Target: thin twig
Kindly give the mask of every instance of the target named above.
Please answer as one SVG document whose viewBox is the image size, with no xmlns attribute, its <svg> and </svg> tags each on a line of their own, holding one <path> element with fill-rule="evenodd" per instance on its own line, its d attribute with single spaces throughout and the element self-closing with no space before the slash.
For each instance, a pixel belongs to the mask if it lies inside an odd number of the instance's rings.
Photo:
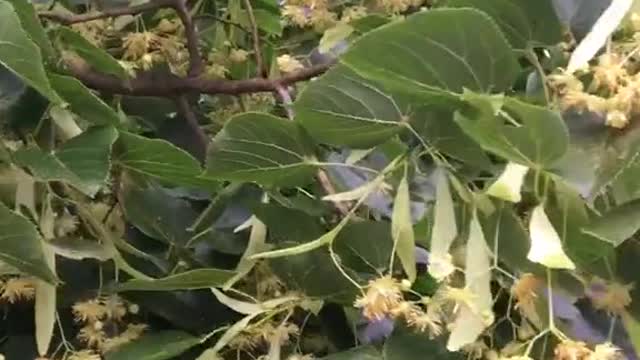
<svg viewBox="0 0 640 360">
<path fill-rule="evenodd" d="M 115 76 L 99 72 L 90 67 L 84 60 L 78 57 L 68 57 L 65 62 L 68 71 L 85 85 L 93 89 L 113 94 L 136 96 L 146 96 L 173 97 L 189 93 L 240 95 L 238 94 L 265 92 L 277 92 L 279 87 L 284 87 L 301 81 L 305 81 L 322 74 L 328 70 L 333 64 L 329 63 L 310 67 L 275 79 L 255 78 L 237 80 L 221 79 L 210 79 L 202 77 L 189 77 L 183 78 L 171 73 L 153 73 L 143 72 L 137 77 L 130 79 L 122 79 Z"/>
<path fill-rule="evenodd" d="M 275 93 L 280 97 L 287 112 L 288 120 L 294 120 L 295 115 L 292 106 L 292 98 L 288 90 L 283 86 L 277 86 Z M 332 195 L 337 193 L 337 192 L 327 173 L 324 169 L 320 168 L 316 174 L 316 179 L 327 195 Z M 349 207 L 343 202 L 338 201 L 333 204 L 342 216 L 347 216 L 350 212 Z"/>
<path fill-rule="evenodd" d="M 245 7 L 247 12 L 251 32 L 254 51 L 254 55 L 256 63 L 256 67 L 260 76 L 264 78 L 268 78 L 268 70 L 263 60 L 260 42 L 260 38 L 256 20 L 250 0 L 244 0 Z"/>
<path fill-rule="evenodd" d="M 175 3 L 175 0 L 154 0 L 140 5 L 127 7 L 117 7 L 100 12 L 79 14 L 67 14 L 54 11 L 40 12 L 38 15 L 42 18 L 57 22 L 65 25 L 69 25 L 101 19 L 126 15 L 136 15 L 143 12 L 169 7 L 174 7 Z"/>
</svg>

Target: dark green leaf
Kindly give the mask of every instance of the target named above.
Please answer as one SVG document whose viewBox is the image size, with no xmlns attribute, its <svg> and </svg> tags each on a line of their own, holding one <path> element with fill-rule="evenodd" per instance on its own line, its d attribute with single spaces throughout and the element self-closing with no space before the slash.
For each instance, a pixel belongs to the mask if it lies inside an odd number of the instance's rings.
<svg viewBox="0 0 640 360">
<path fill-rule="evenodd" d="M 381 88 L 359 76 L 350 69 L 345 66 L 338 65 L 323 76 L 306 87 L 295 104 L 296 118 L 314 138 L 321 142 L 337 145 L 343 145 L 360 148 L 368 148 L 382 143 L 399 132 L 402 128 L 403 113 L 392 97 L 384 93 Z"/>
<path fill-rule="evenodd" d="M 615 208 L 599 217 L 590 221 L 587 226 L 583 228 L 583 232 L 609 243 L 616 247 L 626 240 L 632 237 L 640 228 L 640 201 L 634 201 Z"/>
<path fill-rule="evenodd" d="M 461 360 L 466 358 L 461 352 L 449 352 L 441 341 L 430 339 L 427 334 L 401 328 L 395 330 L 391 337 L 387 341 L 384 346 L 383 352 L 385 360 L 404 360 L 424 358 L 424 354 L 429 354 L 429 359 L 438 360 Z"/>
<path fill-rule="evenodd" d="M 465 94 L 464 98 L 474 106 L 474 111 L 456 113 L 455 119 L 465 133 L 487 150 L 509 160 L 534 168 L 542 168 L 551 166 L 567 152 L 569 140 L 568 130 L 560 115 L 552 110 L 522 102 L 513 98 L 504 98 L 504 106 L 496 116 L 496 103 L 499 99 L 473 94 Z"/>
<path fill-rule="evenodd" d="M 109 173 L 111 147 L 119 135 L 113 127 L 94 127 L 71 139 L 62 145 L 59 149 L 52 153 L 46 153 L 38 148 L 31 148 L 17 151 L 14 156 L 16 162 L 31 169 L 35 177 L 43 181 L 62 181 L 71 184 L 88 195 L 93 196 L 104 184 Z"/>
<path fill-rule="evenodd" d="M 504 33 L 513 47 L 517 49 L 523 49 L 537 45 L 554 45 L 562 41 L 562 30 L 561 25 L 555 14 L 551 1 L 547 0 L 530 1 L 526 0 L 494 0 L 490 1 L 480 0 L 449 0 L 446 5 L 450 7 L 462 7 L 475 8 L 484 12 L 491 16 Z"/>
<path fill-rule="evenodd" d="M 263 204 L 254 208 L 254 213 L 268 228 L 270 240 L 275 243 L 287 242 L 304 243 L 312 240 L 324 234 L 325 230 L 319 222 L 318 217 L 312 216 L 300 211 L 270 204 Z"/>
<path fill-rule="evenodd" d="M 293 186 L 307 183 L 316 170 L 314 158 L 305 141 L 304 136 L 297 124 L 285 120 L 265 113 L 243 113 L 229 120 L 222 131 L 216 136 L 210 148 L 208 155 L 206 176 L 222 180 L 255 182 L 267 186 Z"/>
<path fill-rule="evenodd" d="M 392 91 L 418 97 L 428 101 L 455 100 L 455 93 L 462 93 L 464 89 L 480 92 L 499 92 L 510 88 L 514 81 L 518 70 L 517 62 L 506 39 L 490 17 L 479 11 L 472 9 L 437 9 L 411 15 L 403 21 L 398 21 L 369 32 L 359 39 L 343 57 L 342 61 L 362 76 L 378 81 Z"/>
<path fill-rule="evenodd" d="M 108 74 L 114 75 L 125 80 L 127 78 L 127 74 L 117 60 L 104 50 L 94 45 L 80 34 L 67 27 L 60 27 L 57 30 L 61 45 L 66 49 L 75 53 L 95 69 Z"/>
<path fill-rule="evenodd" d="M 393 249 L 393 240 L 391 236 L 391 227 L 388 222 L 378 221 L 361 221 L 347 224 L 335 239 L 334 244 L 335 251 L 340 257 L 343 264 L 358 272 L 375 274 L 384 273 L 388 268 L 390 259 L 390 255 Z"/>
<path fill-rule="evenodd" d="M 185 290 L 190 290 L 224 286 L 225 282 L 235 275 L 233 271 L 218 269 L 196 269 L 169 276 L 162 278 L 151 280 L 144 280 L 134 279 L 117 285 L 113 288 L 117 291 L 162 291 Z"/>
<path fill-rule="evenodd" d="M 116 111 L 95 95 L 79 81 L 71 77 L 54 74 L 49 74 L 49 79 L 53 87 L 57 92 L 69 105 L 71 110 L 89 123 L 96 125 L 112 125 L 116 126 L 120 123 L 120 119 Z"/>
<path fill-rule="evenodd" d="M 31 2 L 27 0 L 7 0 L 14 8 L 20 20 L 23 29 L 27 32 L 29 36 L 39 47 L 43 56 L 46 58 L 53 56 L 53 49 L 50 42 Z"/>
<path fill-rule="evenodd" d="M 55 103 L 63 102 L 52 88 L 47 78 L 43 64 L 43 59 L 40 50 L 34 42 L 30 39 L 29 35 L 22 27 L 20 17 L 16 13 L 14 8 L 9 2 L 3 1 L 0 4 L 0 63 L 9 69 L 27 83 L 51 101 Z"/>
<path fill-rule="evenodd" d="M 383 360 L 382 354 L 373 346 L 370 345 L 358 347 L 341 352 L 332 354 L 320 359 L 324 360 Z"/>
<path fill-rule="evenodd" d="M 106 360 L 165 360 L 174 358 L 200 343 L 201 339 L 181 331 L 163 331 L 163 332 L 147 334 L 136 340 L 120 347 L 117 350 L 107 353 L 105 357 Z"/>
<path fill-rule="evenodd" d="M 57 278 L 47 263 L 43 250 L 41 237 L 36 228 L 29 220 L 6 207 L 4 204 L 0 203 L 0 239 L 0 260 L 27 274 L 35 276 L 52 284 L 57 282 Z"/>
<path fill-rule="evenodd" d="M 199 162 L 188 153 L 183 150 L 164 140 L 147 138 L 127 132 L 120 132 L 118 144 L 121 150 L 116 159 L 120 165 L 130 170 L 153 177 L 163 182 L 178 185 L 200 187 L 215 189 L 218 182 L 201 178 L 202 170 Z"/>
</svg>

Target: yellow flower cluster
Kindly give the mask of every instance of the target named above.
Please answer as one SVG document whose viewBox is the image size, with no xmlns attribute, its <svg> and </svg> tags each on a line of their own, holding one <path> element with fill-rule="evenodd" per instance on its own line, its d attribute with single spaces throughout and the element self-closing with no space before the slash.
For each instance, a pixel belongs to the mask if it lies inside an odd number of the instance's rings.
<svg viewBox="0 0 640 360">
<path fill-rule="evenodd" d="M 632 300 L 630 292 L 633 288 L 633 284 L 621 284 L 614 282 L 607 282 L 601 279 L 596 278 L 591 281 L 590 287 L 596 287 L 601 289 L 601 291 L 588 292 L 589 297 L 594 307 L 600 310 L 604 310 L 614 315 L 621 315 L 630 304 Z"/>
<path fill-rule="evenodd" d="M 145 324 L 123 324 L 125 316 L 129 313 L 133 313 L 137 312 L 135 305 L 127 306 L 121 298 L 115 295 L 78 302 L 73 305 L 72 309 L 76 322 L 84 324 L 77 335 L 78 339 L 85 343 L 88 347 L 96 349 L 103 353 L 110 351 L 122 345 L 139 338 L 147 327 Z M 106 321 L 114 324 L 123 329 L 120 333 L 114 336 L 108 336 L 104 330 L 104 325 Z M 85 354 L 77 353 L 77 356 L 89 355 L 89 353 Z"/>
<path fill-rule="evenodd" d="M 17 302 L 21 300 L 30 300 L 34 298 L 35 292 L 34 282 L 32 279 L 23 277 L 12 277 L 3 282 L 0 282 L 0 300 L 8 302 L 12 304 Z"/>
<path fill-rule="evenodd" d="M 640 113 L 640 73 L 634 71 L 628 61 L 628 56 L 612 52 L 601 55 L 597 60 L 596 64 L 577 76 L 572 74 L 563 73 L 551 75 L 549 79 L 550 86 L 558 96 L 562 110 L 571 109 L 579 111 L 588 111 L 600 114 L 606 118 L 606 125 L 613 128 L 622 129 L 626 127 L 634 116 Z M 587 86 L 583 80 L 591 78 Z"/>
<path fill-rule="evenodd" d="M 162 63 L 166 63 L 174 73 L 183 74 L 188 57 L 183 40 L 183 28 L 180 22 L 176 20 L 163 19 L 153 31 L 137 32 L 131 32 L 124 36 L 122 47 L 124 52 L 122 58 L 136 69 L 150 70 L 155 64 Z"/>
<path fill-rule="evenodd" d="M 333 26 L 337 21 L 337 14 L 330 10 L 330 5 L 329 0 L 286 0 L 282 8 L 282 16 L 292 24 L 301 27 L 313 27 L 316 31 L 321 32 Z"/>
<path fill-rule="evenodd" d="M 285 323 L 274 326 L 274 322 L 266 322 L 259 325 L 250 327 L 244 330 L 230 342 L 229 346 L 232 348 L 242 350 L 251 350 L 263 345 L 267 345 L 276 338 L 282 344 L 290 341 L 290 337 L 299 336 L 300 330 L 295 324 L 289 323 Z"/>
<path fill-rule="evenodd" d="M 400 282 L 389 276 L 385 276 L 370 281 L 366 292 L 356 300 L 354 306 L 361 309 L 364 317 L 369 320 L 374 321 L 386 318 L 390 318 L 394 319 L 403 318 L 409 326 L 421 332 L 425 332 L 434 337 L 442 334 L 442 312 L 440 311 L 442 303 L 435 299 L 424 298 L 420 305 L 409 301 L 405 301 L 402 292 L 403 288 Z M 421 305 L 426 305 L 426 310 Z"/>
<path fill-rule="evenodd" d="M 620 360 L 624 358 L 619 348 L 616 347 L 609 343 L 597 344 L 593 350 L 587 347 L 585 343 L 576 341 L 567 340 L 562 342 L 555 347 L 554 352 L 554 360 Z"/>
</svg>

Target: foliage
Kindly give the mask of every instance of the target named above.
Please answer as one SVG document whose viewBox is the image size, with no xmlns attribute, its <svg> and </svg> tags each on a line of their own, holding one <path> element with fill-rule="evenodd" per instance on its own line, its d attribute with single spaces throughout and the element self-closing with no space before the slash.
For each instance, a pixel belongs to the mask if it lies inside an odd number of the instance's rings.
<svg viewBox="0 0 640 360">
<path fill-rule="evenodd" d="M 0 0 L 0 301 L 6 316 L 0 327 L 0 354 L 8 359 L 224 359 L 229 358 L 308 359 L 458 359 L 636 359 L 640 351 L 638 271 L 640 112 L 640 6 L 633 1 L 473 0 L 253 0 L 46 1 Z"/>
</svg>

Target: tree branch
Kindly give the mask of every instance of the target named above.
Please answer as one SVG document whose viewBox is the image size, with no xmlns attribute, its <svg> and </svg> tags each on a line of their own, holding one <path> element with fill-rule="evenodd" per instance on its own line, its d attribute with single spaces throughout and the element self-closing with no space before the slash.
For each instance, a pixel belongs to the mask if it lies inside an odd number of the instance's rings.
<svg viewBox="0 0 640 360">
<path fill-rule="evenodd" d="M 204 64 L 199 49 L 199 42 L 197 30 L 187 7 L 186 2 L 188 0 L 174 0 L 174 8 L 184 26 L 188 52 L 190 57 L 190 65 L 188 74 L 191 78 L 199 75 L 204 71 Z"/>
<path fill-rule="evenodd" d="M 254 53 L 256 64 L 256 68 L 258 69 L 258 73 L 261 77 L 266 78 L 268 77 L 268 70 L 263 60 L 259 33 L 256 20 L 250 0 L 244 0 L 245 7 L 247 12 L 248 16 L 252 38 Z"/>
<path fill-rule="evenodd" d="M 279 87 L 285 87 L 301 81 L 305 81 L 322 74 L 328 70 L 334 63 L 329 63 L 310 67 L 275 79 L 255 78 L 238 80 L 218 79 L 209 79 L 201 77 L 190 77 L 182 78 L 170 73 L 143 73 L 134 79 L 123 79 L 110 75 L 98 72 L 93 69 L 83 60 L 77 57 L 67 58 L 65 63 L 70 74 L 92 89 L 109 93 L 136 96 L 176 97 L 185 93 L 221 94 L 236 95 L 248 93 L 267 92 L 277 92 Z"/>
<path fill-rule="evenodd" d="M 176 0 L 152 0 L 150 2 L 135 6 L 127 7 L 119 7 L 106 10 L 102 12 L 78 14 L 67 14 L 54 11 L 41 12 L 37 14 L 42 18 L 60 23 L 64 25 L 69 25 L 101 19 L 126 15 L 136 15 L 143 12 L 169 7 L 174 7 Z"/>
</svg>

